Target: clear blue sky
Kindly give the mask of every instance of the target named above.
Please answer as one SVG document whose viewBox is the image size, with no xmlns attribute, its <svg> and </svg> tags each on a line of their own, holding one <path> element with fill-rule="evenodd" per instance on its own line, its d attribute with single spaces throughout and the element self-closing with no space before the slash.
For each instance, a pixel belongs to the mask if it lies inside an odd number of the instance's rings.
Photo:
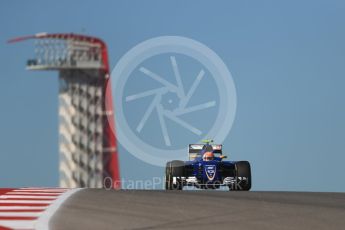
<svg viewBox="0 0 345 230">
<path fill-rule="evenodd" d="M 21 35 L 28 35 L 40 32 L 64 32 L 85 33 L 100 37 L 108 43 L 111 67 L 133 46 L 149 38 L 166 35 L 175 35 L 187 37 L 200 41 L 215 51 L 223 60 L 231 71 L 237 91 L 238 106 L 233 127 L 225 142 L 233 159 L 248 159 L 252 164 L 254 190 L 345 191 L 345 183 L 343 179 L 345 172 L 345 89 L 345 2 L 341 0 L 285 1 L 169 1 L 74 1 L 61 0 L 57 1 L 1 1 L 0 6 L 0 106 L 0 187 L 25 186 L 56 186 L 58 182 L 58 138 L 57 97 L 58 89 L 57 72 L 31 72 L 24 70 L 26 60 L 33 55 L 32 43 L 5 44 L 7 39 Z M 123 177 L 127 179 L 148 179 L 164 173 L 162 168 L 149 165 L 138 160 L 121 147 L 120 154 Z"/>
</svg>

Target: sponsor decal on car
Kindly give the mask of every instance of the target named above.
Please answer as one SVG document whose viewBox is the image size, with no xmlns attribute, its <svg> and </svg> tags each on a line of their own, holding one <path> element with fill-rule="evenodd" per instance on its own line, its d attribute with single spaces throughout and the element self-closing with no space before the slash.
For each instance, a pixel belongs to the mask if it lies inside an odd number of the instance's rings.
<svg viewBox="0 0 345 230">
<path fill-rule="evenodd" d="M 206 175 L 209 180 L 213 180 L 215 178 L 216 172 L 216 165 L 205 165 L 205 171 Z"/>
</svg>

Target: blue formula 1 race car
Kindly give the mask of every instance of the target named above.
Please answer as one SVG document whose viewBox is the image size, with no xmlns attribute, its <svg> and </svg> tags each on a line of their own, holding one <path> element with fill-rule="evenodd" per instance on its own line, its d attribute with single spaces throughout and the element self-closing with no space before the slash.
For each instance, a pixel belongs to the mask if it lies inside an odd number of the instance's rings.
<svg viewBox="0 0 345 230">
<path fill-rule="evenodd" d="M 222 154 L 222 145 L 212 144 L 213 140 L 205 140 L 203 144 L 189 144 L 189 161 L 184 161 L 174 160 L 166 163 L 166 181 L 165 186 L 166 190 L 182 190 L 184 186 L 194 186 L 200 189 L 217 189 L 223 186 L 227 186 L 229 190 L 242 191 L 247 191 L 251 189 L 251 169 L 248 161 L 223 161 L 223 159 L 227 157 Z"/>
</svg>

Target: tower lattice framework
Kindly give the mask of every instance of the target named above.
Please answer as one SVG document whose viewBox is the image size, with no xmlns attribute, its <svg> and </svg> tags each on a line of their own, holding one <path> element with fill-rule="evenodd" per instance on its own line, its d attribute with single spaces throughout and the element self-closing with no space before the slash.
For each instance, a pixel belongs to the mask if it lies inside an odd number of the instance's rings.
<svg viewBox="0 0 345 230">
<path fill-rule="evenodd" d="M 69 188 L 78 187 L 89 187 L 96 188 L 107 187 L 120 188 L 119 165 L 112 104 L 111 92 L 106 91 L 107 84 L 111 84 L 110 79 L 107 47 L 103 41 L 94 37 L 72 34 L 50 34 L 42 33 L 31 36 L 16 38 L 9 42 L 15 42 L 30 39 L 35 39 L 35 59 L 28 59 L 27 66 L 28 70 L 54 70 L 59 72 L 59 149 L 60 161 L 59 165 L 60 177 L 60 186 Z"/>
</svg>

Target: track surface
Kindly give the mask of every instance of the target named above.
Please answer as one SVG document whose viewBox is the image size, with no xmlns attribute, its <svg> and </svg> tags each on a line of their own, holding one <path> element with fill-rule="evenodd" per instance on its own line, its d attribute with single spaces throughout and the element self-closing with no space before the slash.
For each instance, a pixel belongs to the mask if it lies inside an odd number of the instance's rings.
<svg viewBox="0 0 345 230">
<path fill-rule="evenodd" d="M 93 189 L 85 189 L 73 195 L 65 202 L 53 217 L 50 224 L 52 230 L 84 229 L 215 229 L 324 229 L 345 229 L 345 193 L 298 193 L 276 192 L 220 192 L 198 191 L 109 191 Z"/>
</svg>

